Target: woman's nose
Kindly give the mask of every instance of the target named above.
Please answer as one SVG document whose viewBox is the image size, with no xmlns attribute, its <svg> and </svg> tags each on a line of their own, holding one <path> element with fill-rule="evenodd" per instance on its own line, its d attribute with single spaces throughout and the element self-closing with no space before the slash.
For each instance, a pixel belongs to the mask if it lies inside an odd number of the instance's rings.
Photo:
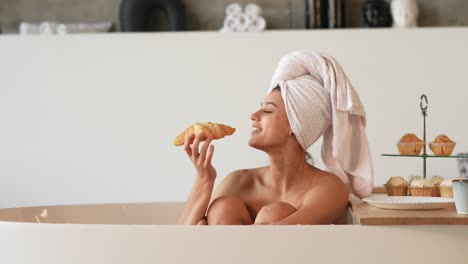
<svg viewBox="0 0 468 264">
<path fill-rule="evenodd" d="M 258 116 L 257 115 L 258 111 L 257 111 L 253 113 L 252 113 L 250 117 L 252 121 L 258 121 Z"/>
</svg>

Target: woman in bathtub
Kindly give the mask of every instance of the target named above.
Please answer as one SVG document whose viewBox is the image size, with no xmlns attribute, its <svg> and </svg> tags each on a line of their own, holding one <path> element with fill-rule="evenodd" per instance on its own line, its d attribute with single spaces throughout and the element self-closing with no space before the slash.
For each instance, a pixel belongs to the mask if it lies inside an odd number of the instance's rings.
<svg viewBox="0 0 468 264">
<path fill-rule="evenodd" d="M 346 210 L 350 191 L 360 198 L 369 196 L 372 190 L 373 180 L 372 164 L 364 128 L 366 122 L 364 109 L 355 90 L 339 65 L 333 58 L 324 54 L 301 50 L 289 54 L 282 58 L 273 77 L 272 84 L 259 110 L 251 114 L 252 130 L 248 145 L 266 153 L 270 160 L 270 166 L 235 171 L 225 177 L 213 194 L 213 188 L 217 173 L 211 162 L 215 150 L 210 137 L 201 145 L 199 136 L 191 135 L 185 139 L 184 149 L 195 167 L 197 176 L 184 209 L 177 224 L 241 225 L 262 224 L 336 224 L 345 222 Z M 316 140 L 323 136 L 322 156 L 324 163 L 330 172 L 320 170 L 307 162 L 308 156 L 307 150 Z"/>
</svg>

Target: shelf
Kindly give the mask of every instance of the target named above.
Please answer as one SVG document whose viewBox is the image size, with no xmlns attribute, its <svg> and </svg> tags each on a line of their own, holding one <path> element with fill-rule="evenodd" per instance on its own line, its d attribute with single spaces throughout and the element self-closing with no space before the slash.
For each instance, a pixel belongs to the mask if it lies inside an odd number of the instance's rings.
<svg viewBox="0 0 468 264">
<path fill-rule="evenodd" d="M 464 159 L 468 159 L 468 156 L 443 156 L 425 155 L 408 155 L 390 154 L 381 154 L 381 156 L 401 157 L 408 157 L 431 158 L 451 158 Z"/>
</svg>

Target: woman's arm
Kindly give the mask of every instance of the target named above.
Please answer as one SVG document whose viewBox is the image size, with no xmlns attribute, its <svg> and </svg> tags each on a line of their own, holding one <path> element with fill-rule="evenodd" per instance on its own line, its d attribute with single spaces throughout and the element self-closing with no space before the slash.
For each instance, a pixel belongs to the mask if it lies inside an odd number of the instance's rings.
<svg viewBox="0 0 468 264">
<path fill-rule="evenodd" d="M 201 132 L 196 138 L 193 134 L 186 138 L 184 145 L 184 149 L 195 167 L 197 175 L 190 194 L 183 210 L 176 224 L 193 225 L 199 224 L 204 218 L 210 201 L 213 188 L 217 173 L 211 163 L 214 150 L 214 146 L 210 145 L 212 138 L 211 136 L 208 138 L 199 152 L 199 144 L 203 135 Z"/>
<path fill-rule="evenodd" d="M 198 180 L 198 177 L 193 185 L 192 190 L 186 203 L 182 213 L 178 220 L 177 224 L 186 225 L 195 225 L 200 223 L 205 217 L 206 210 L 207 210 L 213 188 L 214 182 Z"/>
<path fill-rule="evenodd" d="M 335 220 L 347 207 L 349 198 L 349 193 L 348 189 L 341 179 L 340 180 L 337 176 L 328 177 L 323 183 L 318 185 L 309 191 L 304 198 L 303 205 L 296 211 L 290 215 L 278 221 L 268 224 L 289 225 L 295 225 L 300 224 L 304 225 L 321 224 L 332 224 Z"/>
<path fill-rule="evenodd" d="M 208 225 L 206 217 L 205 217 L 196 224 L 198 225 Z"/>
</svg>

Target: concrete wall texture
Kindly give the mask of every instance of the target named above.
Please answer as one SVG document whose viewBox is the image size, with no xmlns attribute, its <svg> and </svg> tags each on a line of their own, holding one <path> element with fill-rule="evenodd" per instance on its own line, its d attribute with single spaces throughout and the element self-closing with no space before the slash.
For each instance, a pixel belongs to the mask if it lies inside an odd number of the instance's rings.
<svg viewBox="0 0 468 264">
<path fill-rule="evenodd" d="M 18 25 L 21 21 L 28 22 L 54 21 L 66 23 L 81 22 L 113 21 L 118 31 L 119 25 L 118 21 L 120 0 L 2 0 L 0 4 L 0 24 L 4 32 L 9 32 L 13 33 L 18 31 Z M 224 9 L 229 3 L 238 2 L 244 5 L 251 2 L 259 4 L 264 10 L 263 15 L 266 19 L 268 24 L 267 29 L 297 29 L 304 28 L 304 14 L 305 0 L 182 0 L 185 4 L 189 30 L 217 30 L 221 28 L 225 16 Z M 423 27 L 452 26 L 468 26 L 468 0 L 419 0 L 420 12 L 419 25 Z M 365 0 L 347 0 L 347 27 L 362 27 L 362 4 Z"/>
</svg>

